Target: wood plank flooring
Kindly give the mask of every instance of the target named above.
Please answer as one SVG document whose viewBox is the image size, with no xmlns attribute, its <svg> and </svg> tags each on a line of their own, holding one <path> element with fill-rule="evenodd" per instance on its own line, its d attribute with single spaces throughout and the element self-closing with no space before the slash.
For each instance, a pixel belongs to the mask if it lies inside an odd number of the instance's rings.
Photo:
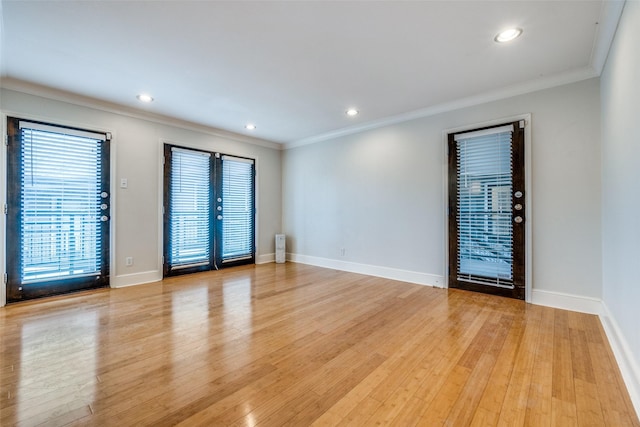
<svg viewBox="0 0 640 427">
<path fill-rule="evenodd" d="M 162 282 L 120 289 L 102 290 L 7 306 L 0 311 L 0 425 L 31 426 L 93 425 L 98 426 L 370 426 L 387 424 L 402 426 L 640 426 L 599 320 L 595 316 L 525 304 L 520 301 L 457 290 L 446 290 L 289 263 L 242 267 L 169 279 Z"/>
</svg>

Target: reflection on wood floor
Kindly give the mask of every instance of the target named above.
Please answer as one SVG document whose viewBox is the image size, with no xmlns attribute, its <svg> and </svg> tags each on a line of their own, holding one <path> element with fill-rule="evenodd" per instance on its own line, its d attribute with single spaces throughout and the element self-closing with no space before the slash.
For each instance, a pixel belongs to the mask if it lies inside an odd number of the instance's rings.
<svg viewBox="0 0 640 427">
<path fill-rule="evenodd" d="M 10 425 L 192 426 L 374 425 L 388 423 L 401 426 L 583 425 L 640 426 L 597 316 L 530 305 L 514 300 L 456 290 L 445 290 L 290 263 L 242 267 L 169 279 L 162 282 L 120 289 L 102 290 L 8 306 L 0 310 L 0 425 Z"/>
</svg>

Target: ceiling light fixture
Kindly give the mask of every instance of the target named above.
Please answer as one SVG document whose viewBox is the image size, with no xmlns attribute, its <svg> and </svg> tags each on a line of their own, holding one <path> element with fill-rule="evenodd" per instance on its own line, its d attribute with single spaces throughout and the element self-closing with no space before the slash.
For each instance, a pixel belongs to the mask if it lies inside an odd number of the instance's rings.
<svg viewBox="0 0 640 427">
<path fill-rule="evenodd" d="M 138 100 L 145 103 L 149 103 L 153 101 L 154 99 L 154 98 L 147 94 L 141 94 L 137 95 L 137 97 Z"/>
<path fill-rule="evenodd" d="M 495 36 L 494 41 L 500 43 L 504 43 L 513 40 L 518 37 L 522 34 L 523 30 L 519 28 L 510 28 L 499 33 Z"/>
<path fill-rule="evenodd" d="M 358 110 L 354 108 L 347 109 L 345 113 L 349 116 L 355 116 L 359 114 L 359 112 Z"/>
<path fill-rule="evenodd" d="M 249 123 L 250 124 L 246 124 L 245 127 L 248 130 L 255 130 L 256 128 L 257 127 L 253 124 Z"/>
</svg>

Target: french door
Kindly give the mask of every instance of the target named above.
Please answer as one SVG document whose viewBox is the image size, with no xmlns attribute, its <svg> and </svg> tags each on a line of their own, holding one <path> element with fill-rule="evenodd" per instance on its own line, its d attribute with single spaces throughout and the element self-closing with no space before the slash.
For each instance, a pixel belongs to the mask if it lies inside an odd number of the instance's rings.
<svg viewBox="0 0 640 427">
<path fill-rule="evenodd" d="M 192 149 L 165 144 L 164 149 L 164 241 L 163 274 L 167 276 L 216 269 L 228 266 L 255 262 L 255 160 Z"/>
<path fill-rule="evenodd" d="M 525 203 L 524 120 L 493 127 L 448 135 L 448 181 L 449 287 L 494 294 L 520 299 L 525 299 Z"/>
<path fill-rule="evenodd" d="M 7 300 L 11 302 L 109 285 L 109 229 L 110 207 L 109 168 L 109 134 L 14 118 L 8 118 L 7 177 L 7 279 Z"/>
</svg>

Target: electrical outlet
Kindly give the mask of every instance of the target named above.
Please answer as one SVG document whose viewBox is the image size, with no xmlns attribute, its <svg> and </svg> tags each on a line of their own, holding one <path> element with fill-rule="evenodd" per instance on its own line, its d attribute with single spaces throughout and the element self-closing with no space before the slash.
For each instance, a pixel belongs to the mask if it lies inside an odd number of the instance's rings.
<svg viewBox="0 0 640 427">
<path fill-rule="evenodd" d="M 125 260 L 125 265 L 128 266 L 132 266 L 133 264 L 133 257 L 126 257 Z"/>
<path fill-rule="evenodd" d="M 341 256 L 345 256 L 346 254 L 346 249 L 344 248 L 340 248 L 340 254 Z"/>
</svg>

